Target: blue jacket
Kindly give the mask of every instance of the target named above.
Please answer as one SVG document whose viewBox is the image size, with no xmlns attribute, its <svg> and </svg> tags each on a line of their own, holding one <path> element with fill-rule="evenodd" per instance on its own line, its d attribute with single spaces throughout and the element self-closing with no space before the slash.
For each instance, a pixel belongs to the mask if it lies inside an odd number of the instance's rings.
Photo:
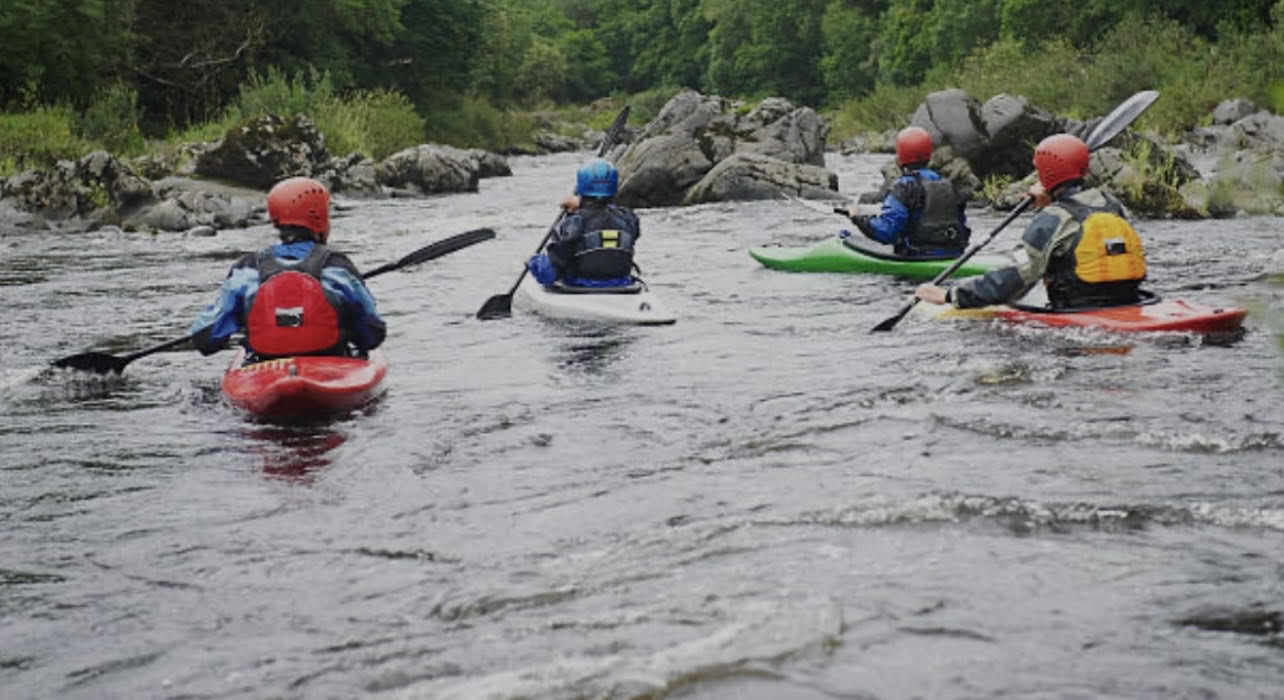
<svg viewBox="0 0 1284 700">
<path fill-rule="evenodd" d="M 857 217 L 858 228 L 869 238 L 883 244 L 898 246 L 905 246 L 902 237 L 910 223 L 918 220 L 922 214 L 922 208 L 911 209 L 906 202 L 908 190 L 917 186 L 916 176 L 922 180 L 935 181 L 942 179 L 941 175 L 929 168 L 922 168 L 913 173 L 905 173 L 893 183 L 884 198 L 879 215 L 872 217 Z M 958 223 L 961 231 L 969 231 L 966 222 L 965 203 L 960 201 L 958 207 Z M 927 254 L 948 252 L 935 250 L 916 251 Z"/>
<path fill-rule="evenodd" d="M 231 269 L 214 302 L 201 311 L 189 329 L 198 350 L 207 355 L 222 349 L 233 334 L 245 330 L 244 322 L 259 286 L 259 272 L 252 264 L 254 254 L 241 258 Z M 344 301 L 342 320 L 350 342 L 362 353 L 380 346 L 386 334 L 386 324 L 376 311 L 374 298 L 349 260 L 336 252 L 322 272 L 322 285 L 325 290 Z M 287 244 L 279 243 L 271 246 L 272 253 L 279 259 L 303 260 L 316 244 L 311 241 L 299 241 Z"/>
</svg>

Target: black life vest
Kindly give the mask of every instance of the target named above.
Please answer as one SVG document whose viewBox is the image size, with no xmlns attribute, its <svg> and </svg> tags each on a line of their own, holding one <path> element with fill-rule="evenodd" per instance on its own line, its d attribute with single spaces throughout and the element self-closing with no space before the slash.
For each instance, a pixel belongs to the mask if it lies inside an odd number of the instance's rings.
<svg viewBox="0 0 1284 700">
<path fill-rule="evenodd" d="M 948 179 L 928 180 L 914 172 L 912 182 L 906 182 L 901 191 L 909 201 L 901 200 L 909 211 L 920 210 L 920 216 L 909 220 L 894 249 L 899 255 L 931 250 L 960 252 L 968 245 L 969 231 L 961 225 L 959 215 L 959 198 L 952 183 Z"/>
<path fill-rule="evenodd" d="M 638 234 L 636 219 L 629 215 L 627 211 L 614 205 L 608 205 L 604 207 L 591 206 L 580 208 L 577 220 L 570 225 L 571 235 L 559 242 L 565 261 L 564 277 L 597 280 L 607 280 L 631 277 L 635 244 Z"/>
<path fill-rule="evenodd" d="M 277 357 L 293 355 L 343 353 L 347 345 L 342 322 L 344 303 L 325 290 L 321 282 L 323 269 L 333 251 L 317 243 L 306 257 L 296 263 L 286 263 L 277 259 L 270 248 L 259 251 L 255 260 L 259 275 L 259 287 L 246 314 L 247 343 L 251 351 L 263 357 Z"/>
<path fill-rule="evenodd" d="M 1052 206 L 1063 208 L 1074 220 L 1078 227 L 1067 252 L 1052 255 L 1044 279 L 1051 307 L 1057 309 L 1101 307 L 1136 304 L 1140 297 L 1139 287 L 1146 274 L 1144 249 L 1135 230 L 1123 217 L 1123 207 L 1117 200 L 1106 196 L 1104 206 L 1092 206 L 1069 196 L 1055 202 Z"/>
</svg>

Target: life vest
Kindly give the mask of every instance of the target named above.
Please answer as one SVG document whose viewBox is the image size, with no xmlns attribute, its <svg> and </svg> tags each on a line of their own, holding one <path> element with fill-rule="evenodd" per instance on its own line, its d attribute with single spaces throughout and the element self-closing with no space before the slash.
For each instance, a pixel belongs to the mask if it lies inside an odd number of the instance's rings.
<svg viewBox="0 0 1284 700">
<path fill-rule="evenodd" d="M 637 229 L 633 219 L 625 215 L 625 211 L 611 204 L 604 207 L 587 207 L 580 210 L 579 226 L 581 233 L 574 234 L 561 242 L 567 255 L 564 277 L 575 278 L 594 280 L 610 280 L 631 277 Z"/>
<path fill-rule="evenodd" d="M 1074 219 L 1078 228 L 1066 252 L 1052 255 L 1044 278 L 1052 308 L 1077 308 L 1125 305 L 1138 303 L 1139 287 L 1146 274 L 1144 250 L 1136 230 L 1122 217 L 1123 207 L 1115 200 L 1107 197 L 1103 206 L 1090 205 L 1068 196 L 1051 205 L 1062 208 Z"/>
<path fill-rule="evenodd" d="M 316 244 L 306 257 L 296 263 L 283 262 L 274 257 L 271 248 L 258 252 L 256 261 L 259 277 L 259 286 L 246 316 L 247 343 L 251 351 L 263 357 L 274 357 L 309 354 L 326 354 L 342 350 L 346 344 L 341 321 L 343 304 L 324 289 L 321 281 L 323 269 L 332 252 L 323 245 Z"/>
<path fill-rule="evenodd" d="M 968 243 L 969 233 L 961 224 L 959 218 L 959 199 L 952 183 L 946 179 L 928 180 L 915 173 L 913 183 L 908 182 L 903 190 L 910 201 L 901 201 L 911 212 L 919 208 L 920 214 L 916 219 L 911 218 L 894 248 L 900 255 L 930 250 L 947 251 L 962 251 Z"/>
</svg>

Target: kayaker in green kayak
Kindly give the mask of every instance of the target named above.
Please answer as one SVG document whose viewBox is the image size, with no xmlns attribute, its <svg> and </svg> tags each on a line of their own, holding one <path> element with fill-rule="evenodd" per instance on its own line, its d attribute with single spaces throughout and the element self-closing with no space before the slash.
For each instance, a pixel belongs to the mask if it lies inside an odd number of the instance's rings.
<svg viewBox="0 0 1284 700">
<path fill-rule="evenodd" d="M 545 286 L 559 282 L 574 287 L 623 287 L 633 284 L 632 270 L 635 243 L 640 236 L 640 224 L 636 215 L 631 209 L 615 204 L 613 200 L 618 189 L 618 170 L 604 158 L 593 158 L 577 170 L 575 193 L 563 198 L 559 205 L 569 213 L 557 222 L 545 251 L 532 256 L 528 262 L 528 269 L 534 278 Z"/>
<path fill-rule="evenodd" d="M 923 128 L 912 126 L 899 131 L 895 141 L 897 164 L 902 168 L 902 175 L 891 186 L 885 195 L 879 215 L 873 217 L 860 215 L 857 204 L 852 205 L 848 213 L 855 226 L 869 239 L 893 246 L 893 253 L 900 256 L 954 258 L 959 256 L 969 243 L 970 231 L 966 219 L 965 202 L 958 194 L 950 181 L 928 167 L 933 152 L 930 134 Z"/>
<path fill-rule="evenodd" d="M 323 183 L 307 178 L 291 178 L 278 183 L 267 195 L 267 213 L 279 232 L 280 243 L 242 257 L 230 270 L 215 301 L 200 313 L 190 329 L 195 347 L 206 356 L 223 348 L 234 333 L 246 332 L 244 343 L 255 360 L 298 355 L 364 355 L 381 344 L 386 334 L 386 325 L 376 312 L 375 302 L 355 265 L 343 254 L 328 248 L 330 196 Z"/>
<path fill-rule="evenodd" d="M 971 308 L 1015 302 L 1042 279 L 1045 283 L 1051 310 L 1094 308 L 1137 304 L 1140 300 L 1139 286 L 1146 274 L 1144 249 L 1136 232 L 1126 219 L 1126 210 L 1116 198 L 1097 188 L 1085 189 L 1083 179 L 1089 171 L 1089 149 L 1083 141 L 1070 134 L 1056 134 L 1045 139 L 1036 146 L 1033 161 L 1039 180 L 1028 192 L 1042 210 L 1029 224 L 1012 256 L 1016 264 L 991 271 L 946 289 L 930 283 L 920 285 L 914 294 L 925 302 Z"/>
</svg>

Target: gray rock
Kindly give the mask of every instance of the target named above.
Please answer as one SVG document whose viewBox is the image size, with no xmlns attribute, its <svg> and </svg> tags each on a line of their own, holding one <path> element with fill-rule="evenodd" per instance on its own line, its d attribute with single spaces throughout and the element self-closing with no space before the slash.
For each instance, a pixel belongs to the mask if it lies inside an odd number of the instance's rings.
<svg viewBox="0 0 1284 700">
<path fill-rule="evenodd" d="M 512 170 L 506 158 L 499 154 L 480 149 L 472 149 L 467 152 L 479 162 L 479 177 L 483 178 L 512 176 Z"/>
<path fill-rule="evenodd" d="M 989 144 L 981 114 L 981 105 L 962 89 L 952 89 L 930 93 L 911 119 L 911 124 L 926 129 L 932 136 L 934 145 L 950 145 L 959 156 L 970 159 L 981 154 Z"/>
<path fill-rule="evenodd" d="M 236 183 L 265 190 L 286 177 L 311 176 L 324 170 L 331 160 L 324 143 L 324 137 L 313 122 L 303 115 L 284 117 L 276 115 L 258 115 L 249 118 L 232 127 L 218 146 L 200 155 L 196 163 L 196 172 L 203 176 L 223 179 Z"/>
<path fill-rule="evenodd" d="M 191 237 L 213 237 L 217 235 L 217 230 L 212 226 L 205 225 L 207 226 L 197 226 L 185 232 L 185 235 Z"/>
<path fill-rule="evenodd" d="M 466 151 L 448 146 L 426 144 L 395 153 L 377 165 L 376 170 L 379 184 L 396 189 L 409 189 L 424 194 L 451 192 L 477 192 L 480 173 L 480 165 L 478 160 Z"/>
<path fill-rule="evenodd" d="M 686 194 L 682 203 L 686 205 L 708 202 L 778 198 L 782 191 L 805 197 L 826 197 L 838 190 L 837 175 L 822 167 L 806 164 L 789 163 L 769 156 L 750 152 L 735 154 L 719 162 Z"/>
<path fill-rule="evenodd" d="M 1212 114 L 1212 122 L 1216 125 L 1229 125 L 1257 112 L 1258 108 L 1252 101 L 1245 98 L 1227 99 L 1217 105 Z"/>
<path fill-rule="evenodd" d="M 586 144 L 579 139 L 566 135 L 548 131 L 540 131 L 533 134 L 533 139 L 537 153 L 542 154 L 570 152 L 586 150 Z"/>
<path fill-rule="evenodd" d="M 765 99 L 747 113 L 741 114 L 741 103 L 688 90 L 675 95 L 628 147 L 618 147 L 611 152 L 621 174 L 621 184 L 617 199 L 628 206 L 666 206 L 692 201 L 689 191 L 720 163 L 738 155 L 759 156 L 787 164 L 823 164 L 828 125 L 810 108 L 797 108 L 782 98 Z M 732 193 L 737 187 L 703 187 L 700 197 Z M 773 181 L 766 178 L 754 181 L 751 190 Z M 741 162 L 733 171 L 743 174 L 747 166 Z M 736 178 L 729 175 L 719 175 L 728 182 Z"/>
<path fill-rule="evenodd" d="M 1015 178 L 1023 177 L 1031 171 L 1034 146 L 1043 139 L 1059 131 L 1057 122 L 1050 114 L 1029 104 L 1024 97 L 1000 94 L 988 99 L 980 110 L 984 129 L 989 138 L 989 148 L 985 156 L 973 158 L 968 162 L 984 177 L 999 175 Z"/>
</svg>

